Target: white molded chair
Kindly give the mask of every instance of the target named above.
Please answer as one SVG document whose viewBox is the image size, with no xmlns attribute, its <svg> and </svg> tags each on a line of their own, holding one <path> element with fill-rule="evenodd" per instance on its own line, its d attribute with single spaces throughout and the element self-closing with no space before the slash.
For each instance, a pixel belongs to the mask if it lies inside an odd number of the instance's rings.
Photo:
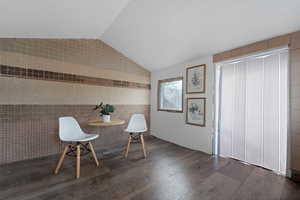
<svg viewBox="0 0 300 200">
<path fill-rule="evenodd" d="M 143 114 L 133 114 L 130 119 L 128 126 L 125 130 L 125 132 L 131 133 L 130 134 L 128 138 L 128 142 L 127 147 L 125 153 L 125 158 L 127 158 L 130 147 L 130 145 L 133 140 L 135 141 L 139 141 L 141 142 L 144 155 L 145 159 L 147 155 L 146 154 L 145 144 L 144 140 L 143 133 L 147 131 L 147 124 L 145 118 Z M 134 135 L 135 134 L 137 135 Z"/>
<path fill-rule="evenodd" d="M 84 142 L 93 140 L 99 137 L 99 135 L 97 134 L 87 134 L 83 132 L 80 126 L 76 120 L 72 117 L 60 117 L 59 120 L 59 134 L 60 140 L 64 141 L 65 142 Z"/>
<path fill-rule="evenodd" d="M 81 150 L 86 150 L 89 152 L 91 152 L 95 161 L 97 166 L 99 166 L 99 163 L 96 154 L 92 145 L 91 141 L 94 140 L 100 136 L 97 134 L 87 134 L 83 132 L 80 126 L 76 120 L 72 117 L 60 117 L 59 120 L 59 137 L 61 141 L 69 143 L 64 149 L 63 153 L 62 153 L 54 173 L 57 174 L 62 165 L 64 158 L 67 153 L 72 152 L 76 149 L 77 164 L 76 165 L 76 178 L 80 178 L 80 158 Z M 82 144 L 85 142 L 87 144 Z M 74 143 L 76 144 L 71 144 Z"/>
</svg>

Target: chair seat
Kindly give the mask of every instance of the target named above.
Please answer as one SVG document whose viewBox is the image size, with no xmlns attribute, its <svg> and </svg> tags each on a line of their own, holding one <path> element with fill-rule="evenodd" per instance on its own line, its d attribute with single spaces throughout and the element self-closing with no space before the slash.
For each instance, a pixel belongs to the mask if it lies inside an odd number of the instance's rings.
<svg viewBox="0 0 300 200">
<path fill-rule="evenodd" d="M 71 142 L 84 142 L 93 140 L 99 137 L 99 135 L 97 134 L 87 134 L 80 136 L 81 137 L 66 139 L 64 139 L 64 141 Z"/>
<path fill-rule="evenodd" d="M 126 129 L 123 131 L 130 133 L 142 133 L 148 131 L 145 129 L 141 130 L 131 129 Z"/>
</svg>

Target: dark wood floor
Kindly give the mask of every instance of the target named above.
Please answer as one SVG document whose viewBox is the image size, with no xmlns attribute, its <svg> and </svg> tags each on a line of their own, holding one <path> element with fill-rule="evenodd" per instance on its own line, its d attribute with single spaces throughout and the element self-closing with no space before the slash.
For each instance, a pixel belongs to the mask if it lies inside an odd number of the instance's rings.
<svg viewBox="0 0 300 200">
<path fill-rule="evenodd" d="M 300 185 L 297 184 L 283 177 L 261 168 L 243 164 L 235 160 L 219 158 L 210 156 L 204 153 L 194 151 L 154 138 L 147 138 L 147 147 L 150 155 L 147 159 L 143 159 L 139 146 L 135 146 L 132 152 L 131 151 L 127 160 L 120 156 L 116 156 L 104 159 L 104 166 L 101 168 L 96 168 L 94 162 L 88 156 L 82 160 L 81 178 L 77 180 L 74 177 L 74 168 L 75 160 L 68 157 L 62 169 L 58 175 L 53 175 L 53 169 L 57 160 L 53 158 L 25 161 L 11 164 L 0 167 L 0 199 L 18 199 L 23 200 L 30 199 L 41 200 L 60 199 L 58 200 L 70 199 L 99 200 L 124 199 L 145 200 L 143 199 L 160 200 L 189 200 L 193 199 L 197 200 L 216 199 L 225 200 L 230 199 L 243 200 L 250 199 L 257 200 L 262 199 L 266 200 L 281 199 L 300 199 Z"/>
</svg>

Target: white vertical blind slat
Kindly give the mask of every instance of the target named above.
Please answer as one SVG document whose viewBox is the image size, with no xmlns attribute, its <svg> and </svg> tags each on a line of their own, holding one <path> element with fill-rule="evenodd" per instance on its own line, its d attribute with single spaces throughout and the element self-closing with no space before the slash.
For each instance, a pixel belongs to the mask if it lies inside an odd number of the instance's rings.
<svg viewBox="0 0 300 200">
<path fill-rule="evenodd" d="M 280 147 L 279 152 L 280 156 L 279 171 L 282 173 L 286 171 L 287 155 L 287 143 L 288 115 L 288 63 L 289 57 L 287 51 L 280 53 L 279 59 L 280 57 L 280 67 L 279 71 L 280 75 L 280 106 L 280 133 L 279 137 L 280 143 Z"/>
<path fill-rule="evenodd" d="M 263 80 L 264 66 L 263 59 L 253 59 L 248 62 L 247 71 L 247 92 L 246 96 L 247 100 L 247 104 L 245 105 L 246 109 L 246 128 L 247 126 L 246 133 L 247 133 L 245 137 L 246 143 L 246 159 L 245 161 L 256 165 L 260 165 L 262 160 L 261 150 L 262 148 L 262 133 L 263 125 L 262 120 L 263 96 L 262 98 L 263 88 L 260 86 L 263 85 Z"/>
<path fill-rule="evenodd" d="M 224 139 L 220 140 L 220 145 L 221 149 L 220 151 L 222 156 L 227 157 L 231 155 L 232 155 L 232 136 L 233 120 L 230 118 L 233 116 L 234 100 L 234 92 L 233 87 L 235 78 L 234 75 L 234 64 L 231 64 L 223 66 L 222 73 L 222 77 L 225 77 L 222 80 L 221 98 L 222 98 L 221 104 L 222 110 L 221 115 L 220 126 L 222 131 L 221 136 Z"/>
<path fill-rule="evenodd" d="M 232 152 L 233 152 L 232 156 L 237 159 L 241 160 L 245 160 L 245 134 L 240 134 L 245 132 L 245 101 L 246 94 L 245 96 L 246 88 L 246 62 L 240 62 L 235 64 L 235 81 L 233 86 L 235 95 L 234 97 L 235 101 L 234 111 L 233 118 L 233 131 Z"/>
<path fill-rule="evenodd" d="M 279 103 L 279 83 L 280 85 L 279 78 L 279 58 L 278 60 L 279 54 L 268 56 L 264 58 L 264 64 L 265 62 L 264 69 L 265 70 L 264 77 L 264 107 L 263 112 L 264 120 L 263 118 L 264 123 L 263 136 L 264 136 L 263 141 L 263 157 L 264 157 L 263 161 L 262 166 L 267 167 L 266 168 L 278 171 L 280 169 L 278 168 L 279 158 L 278 152 L 279 146 L 279 111 L 280 108 Z"/>
</svg>

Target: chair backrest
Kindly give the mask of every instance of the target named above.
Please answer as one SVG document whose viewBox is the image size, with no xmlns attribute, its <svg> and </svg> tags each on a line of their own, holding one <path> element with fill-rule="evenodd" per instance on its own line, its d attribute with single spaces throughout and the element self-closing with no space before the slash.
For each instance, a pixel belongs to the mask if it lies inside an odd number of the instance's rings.
<svg viewBox="0 0 300 200">
<path fill-rule="evenodd" d="M 146 132 L 147 130 L 147 126 L 145 118 L 143 114 L 133 114 L 130 119 L 128 126 L 126 130 L 128 132 Z"/>
<path fill-rule="evenodd" d="M 85 135 L 80 126 L 76 120 L 75 118 L 71 117 L 60 117 L 59 120 L 59 136 L 62 141 L 69 141 L 73 139 L 73 138 L 77 138 L 83 135 Z"/>
</svg>

